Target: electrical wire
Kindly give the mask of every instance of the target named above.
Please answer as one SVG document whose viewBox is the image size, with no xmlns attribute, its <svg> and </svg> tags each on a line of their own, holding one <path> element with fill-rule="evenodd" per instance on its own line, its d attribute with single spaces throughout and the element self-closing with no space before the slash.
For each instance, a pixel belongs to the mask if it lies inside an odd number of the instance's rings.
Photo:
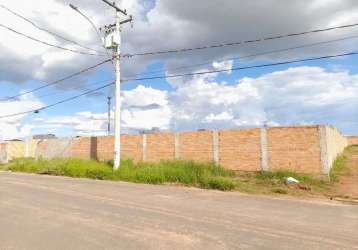
<svg viewBox="0 0 358 250">
<path fill-rule="evenodd" d="M 291 64 L 296 63 L 313 61 L 329 59 L 343 57 L 347 56 L 358 55 L 358 51 L 356 52 L 351 52 L 342 54 L 323 56 L 319 57 L 315 57 L 303 59 L 287 61 L 280 62 L 267 64 L 263 64 L 243 67 L 237 67 L 229 69 L 216 70 L 206 71 L 201 72 L 187 73 L 171 75 L 163 76 L 145 77 L 141 78 L 123 79 L 122 82 L 137 81 L 149 80 L 162 79 L 174 78 L 190 76 L 201 75 L 220 73 L 224 72 L 237 71 L 248 69 L 261 68 Z"/>
<path fill-rule="evenodd" d="M 331 31 L 333 30 L 349 28 L 358 26 L 358 22 L 353 24 L 343 25 L 339 26 L 335 26 L 323 29 L 318 29 L 307 31 L 297 33 L 293 33 L 262 38 L 251 40 L 240 41 L 236 42 L 207 45 L 196 47 L 189 48 L 173 49 L 169 50 L 157 51 L 138 53 L 128 54 L 122 55 L 125 57 L 129 58 L 137 56 L 144 56 L 157 55 L 173 53 L 188 52 L 188 51 L 203 50 L 217 48 L 232 46 L 242 45 L 244 44 L 255 43 L 285 38 L 305 35 L 323 32 Z"/>
<path fill-rule="evenodd" d="M 354 36 L 351 36 L 332 40 L 313 43 L 307 44 L 281 49 L 267 51 L 248 55 L 244 56 L 233 57 L 229 57 L 218 60 L 218 62 L 222 62 L 230 60 L 239 60 L 258 57 L 261 56 L 274 54 L 279 53 L 305 48 L 314 47 L 320 45 L 334 43 L 348 40 L 353 39 L 357 39 L 358 35 Z M 174 68 L 170 69 L 170 71 L 175 72 L 179 70 L 186 69 L 188 69 L 201 66 L 211 65 L 212 64 L 214 60 L 210 60 L 212 61 L 208 61 L 201 63 L 188 65 Z M 128 77 L 135 77 L 139 75 L 149 75 L 157 73 L 165 73 L 165 71 L 161 70 L 154 70 L 156 71 L 151 71 L 135 75 L 127 76 Z"/>
<path fill-rule="evenodd" d="M 18 116 L 27 114 L 32 113 L 37 113 L 46 109 L 68 102 L 79 98 L 86 95 L 96 92 L 100 90 L 108 87 L 115 84 L 112 81 L 111 83 L 104 85 L 95 89 L 90 90 L 85 92 L 60 101 L 40 108 L 22 112 L 12 114 L 1 116 L 0 115 L 0 119 Z"/>
<path fill-rule="evenodd" d="M 235 71 L 247 69 L 259 68 L 266 67 L 276 66 L 295 63 L 312 61 L 328 59 L 342 57 L 354 55 L 358 55 L 358 52 L 352 52 L 348 53 L 318 57 L 304 59 L 288 61 L 268 64 L 255 65 L 246 67 L 241 67 L 229 69 L 217 70 L 201 72 L 193 73 L 189 73 L 177 75 L 162 76 L 146 78 L 126 79 L 121 82 L 148 80 L 156 79 L 171 78 L 187 76 L 200 75 L 218 73 L 222 72 Z M 0 116 L 0 118 L 6 118 L 30 113 L 34 112 L 38 112 L 52 107 L 81 97 L 113 85 L 114 85 L 114 81 L 110 83 L 102 86 L 98 88 L 87 91 L 83 93 L 63 100 L 50 105 L 45 106 L 41 108 L 23 112 L 8 115 Z"/>
<path fill-rule="evenodd" d="M 96 82 L 90 83 L 88 84 L 92 87 L 99 85 L 105 82 L 112 81 L 116 80 L 112 78 L 113 79 L 108 79 Z M 43 98 L 51 96 L 56 96 L 60 94 L 61 93 L 55 92 L 51 92 L 53 93 L 50 93 L 42 95 L 36 96 L 38 98 Z M 78 87 L 74 87 L 69 90 L 81 90 L 87 91 L 91 90 L 87 88 L 83 88 L 82 86 L 76 86 Z"/>
<path fill-rule="evenodd" d="M 78 54 L 93 56 L 108 56 L 104 54 L 98 54 L 86 52 L 81 51 L 67 48 L 57 45 L 52 44 L 38 39 L 15 30 L 5 25 L 1 24 L 0 23 L 0 27 L 1 27 L 18 35 L 29 39 L 42 44 L 59 49 L 70 52 Z"/>
<path fill-rule="evenodd" d="M 102 65 L 111 61 L 112 60 L 108 59 L 106 60 L 101 62 L 97 64 L 90 67 L 84 69 L 78 72 L 74 73 L 70 75 L 55 81 L 44 85 L 33 89 L 16 95 L 0 100 L 1 101 L 6 101 L 18 98 L 19 97 L 32 93 L 48 87 L 51 86 L 55 85 L 59 83 L 72 78 L 86 72 L 98 67 Z"/>
<path fill-rule="evenodd" d="M 99 51 L 88 47 L 70 39 L 56 33 L 47 29 L 43 28 L 39 26 L 35 23 L 29 19 L 10 9 L 2 4 L 0 4 L 0 8 L 4 9 L 14 15 L 29 23 L 36 28 L 49 34 L 55 37 L 65 41 L 76 45 L 84 49 L 85 49 L 99 53 L 103 53 Z"/>
<path fill-rule="evenodd" d="M 95 31 L 100 42 L 102 45 L 102 37 L 97 27 L 94 22 L 77 7 L 71 4 L 69 4 L 69 5 L 72 9 L 78 13 L 89 22 L 93 29 Z M 112 57 L 107 50 L 103 44 L 102 47 L 109 58 L 111 58 Z M 112 63 L 113 65 L 113 62 Z"/>
</svg>

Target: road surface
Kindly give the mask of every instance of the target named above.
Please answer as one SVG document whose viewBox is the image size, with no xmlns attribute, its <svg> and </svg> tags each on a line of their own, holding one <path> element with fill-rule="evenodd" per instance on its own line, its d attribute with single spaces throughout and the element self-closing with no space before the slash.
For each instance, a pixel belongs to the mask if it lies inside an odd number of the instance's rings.
<svg viewBox="0 0 358 250">
<path fill-rule="evenodd" d="M 252 196 L 235 193 L 228 193 L 170 186 L 156 186 L 109 182 L 0 172 L 0 249 L 44 249 L 48 250 L 57 249 L 211 249 L 358 249 L 358 206 L 341 204 L 336 202 L 303 201 Z"/>
</svg>

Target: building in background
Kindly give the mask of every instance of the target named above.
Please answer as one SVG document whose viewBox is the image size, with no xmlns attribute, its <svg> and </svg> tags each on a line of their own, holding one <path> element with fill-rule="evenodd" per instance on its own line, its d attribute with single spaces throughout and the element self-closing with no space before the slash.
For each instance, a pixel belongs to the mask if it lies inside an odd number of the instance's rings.
<svg viewBox="0 0 358 250">
<path fill-rule="evenodd" d="M 33 139 L 37 140 L 52 139 L 56 139 L 57 137 L 53 134 L 38 134 L 40 135 L 35 135 L 34 134 Z"/>
</svg>

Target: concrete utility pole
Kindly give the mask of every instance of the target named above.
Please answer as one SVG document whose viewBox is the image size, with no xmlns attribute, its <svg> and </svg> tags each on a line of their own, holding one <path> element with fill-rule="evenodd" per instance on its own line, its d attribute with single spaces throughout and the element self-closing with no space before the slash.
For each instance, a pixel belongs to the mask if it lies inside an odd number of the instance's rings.
<svg viewBox="0 0 358 250">
<path fill-rule="evenodd" d="M 102 0 L 102 1 L 116 10 L 115 24 L 110 25 L 105 27 L 105 32 L 104 45 L 106 49 L 112 49 L 114 54 L 116 82 L 115 83 L 115 134 L 114 157 L 114 168 L 115 170 L 119 169 L 121 157 L 120 158 L 121 144 L 120 138 L 121 130 L 121 98 L 120 59 L 121 52 L 120 48 L 121 44 L 121 25 L 132 21 L 132 16 L 129 17 L 129 19 L 122 21 L 120 19 L 121 14 L 127 16 L 127 12 L 117 7 L 115 3 L 111 3 L 106 0 Z"/>
<path fill-rule="evenodd" d="M 107 96 L 108 102 L 107 101 L 108 107 L 108 123 L 107 132 L 108 136 L 110 135 L 111 125 L 111 97 L 109 96 L 108 98 Z"/>
</svg>

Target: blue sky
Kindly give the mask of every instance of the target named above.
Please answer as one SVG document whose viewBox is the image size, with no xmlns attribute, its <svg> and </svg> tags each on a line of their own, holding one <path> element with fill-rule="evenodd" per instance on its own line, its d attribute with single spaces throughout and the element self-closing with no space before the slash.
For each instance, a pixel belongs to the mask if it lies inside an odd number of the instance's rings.
<svg viewBox="0 0 358 250">
<path fill-rule="evenodd" d="M 301 63 L 188 78 L 149 80 L 123 83 L 122 114 L 123 131 L 127 133 L 158 127 L 163 130 L 188 130 L 206 128 L 256 127 L 266 123 L 272 126 L 298 124 L 332 124 L 346 134 L 358 134 L 357 102 L 358 86 L 356 65 L 358 56 L 351 56 L 343 58 Z M 353 23 L 358 21 L 353 14 L 358 6 L 354 1 L 331 1 L 330 6 L 323 5 L 322 1 L 296 1 L 290 5 L 277 0 L 277 5 L 285 9 L 285 13 L 277 13 L 275 8 L 259 1 L 251 10 L 261 17 L 255 18 L 241 9 L 247 2 L 229 0 L 222 10 L 213 10 L 216 0 L 206 6 L 199 3 L 189 6 L 180 1 L 157 1 L 131 0 L 118 3 L 135 15 L 134 28 L 125 27 L 123 33 L 123 53 L 129 53 L 191 47 L 202 45 L 236 41 Z M 357 35 L 357 28 L 348 28 L 343 30 L 249 45 L 185 53 L 122 59 L 122 77 L 158 71 L 174 74 L 173 68 L 207 62 L 212 62 L 205 66 L 189 68 L 178 72 L 193 72 L 253 65 L 349 52 L 354 50 L 355 39 L 270 55 L 245 61 L 222 59 L 242 56 L 305 44 L 332 40 Z M 0 42 L 1 60 L 0 76 L 1 98 L 15 95 L 58 79 L 99 62 L 102 58 L 72 54 L 38 44 L 1 29 L 1 37 L 6 37 L 5 41 Z M 100 92 L 41 112 L 0 121 L 0 139 L 27 137 L 34 134 L 53 133 L 63 136 L 106 134 L 107 95 L 113 95 L 113 87 Z M 40 25 L 91 46 L 98 46 L 98 39 L 89 25 L 67 7 L 65 1 L 45 1 L 41 9 L 34 9 L 29 3 L 21 7 L 12 1 L 2 0 L 1 3 L 35 21 Z M 0 102 L 0 114 L 4 115 L 38 108 L 100 86 L 113 78 L 113 68 L 110 63 L 91 72 L 57 85 L 22 97 L 15 101 Z M 67 47 L 71 46 L 37 30 L 1 9 L 0 22 L 40 39 Z M 113 13 L 104 6 L 96 3 L 87 5 L 81 0 L 75 2 L 99 26 L 112 22 Z M 322 10 L 322 15 L 311 16 L 318 8 Z M 210 16 L 214 13 L 220 21 L 218 25 Z M 295 13 L 295 18 L 287 19 L 290 13 Z M 58 12 L 50 12 L 55 6 Z M 264 16 L 265 10 L 271 14 Z M 80 37 L 79 32 L 85 34 Z"/>
</svg>

